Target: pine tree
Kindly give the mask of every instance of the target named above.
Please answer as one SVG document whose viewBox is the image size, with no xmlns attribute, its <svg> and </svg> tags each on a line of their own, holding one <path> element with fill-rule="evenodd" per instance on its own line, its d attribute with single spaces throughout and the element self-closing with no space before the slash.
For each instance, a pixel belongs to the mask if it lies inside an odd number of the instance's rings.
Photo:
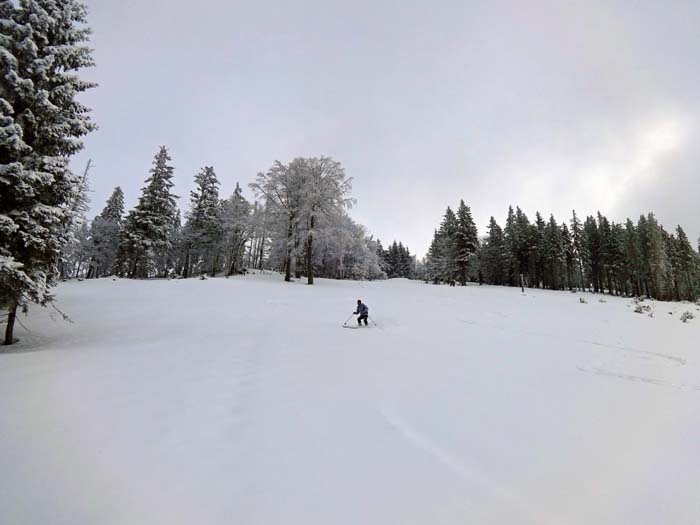
<svg viewBox="0 0 700 525">
<path fill-rule="evenodd" d="M 469 275 L 471 266 L 474 264 L 474 260 L 479 249 L 478 234 L 477 229 L 471 214 L 470 208 L 461 199 L 457 214 L 457 226 L 455 236 L 455 260 L 458 278 L 461 284 L 465 286 Z"/>
<path fill-rule="evenodd" d="M 115 267 L 115 258 L 118 250 L 120 229 L 124 212 L 124 194 L 118 185 L 114 190 L 101 213 L 92 221 L 91 228 L 91 265 L 88 277 L 98 277 L 113 274 Z"/>
<path fill-rule="evenodd" d="M 40 0 L 15 2 L 4 0 L 0 3 L 1 26 L 0 31 L 0 167 L 0 304 L 9 310 L 4 344 L 12 344 L 15 318 L 19 308 L 25 310 L 29 301 L 44 305 L 52 300 L 51 288 L 58 273 L 62 250 L 69 241 L 75 216 L 71 206 L 80 190 L 80 180 L 68 168 L 68 158 L 82 149 L 81 137 L 95 128 L 88 116 L 89 109 L 77 101 L 76 96 L 95 85 L 80 79 L 76 72 L 93 64 L 90 49 L 84 45 L 90 34 L 85 25 L 87 8 L 73 0 Z"/>
<path fill-rule="evenodd" d="M 528 257 L 528 272 L 530 276 L 529 282 L 531 286 L 537 286 L 552 287 L 546 275 L 546 240 L 547 226 L 539 211 L 536 214 L 535 222 L 530 230 Z"/>
<path fill-rule="evenodd" d="M 439 284 L 445 274 L 446 263 L 445 244 L 439 231 L 435 230 L 433 239 L 429 248 L 426 258 L 425 269 L 427 279 L 431 280 L 434 284 Z"/>
<path fill-rule="evenodd" d="M 457 278 L 458 271 L 457 258 L 457 247 L 456 240 L 458 228 L 458 224 L 456 216 L 448 205 L 439 232 L 439 239 L 442 245 L 441 251 L 444 259 L 444 265 L 440 279 L 452 284 Z"/>
<path fill-rule="evenodd" d="M 506 250 L 504 239 L 503 231 L 492 215 L 488 227 L 488 233 L 482 253 L 482 269 L 487 282 L 498 285 L 507 284 L 509 268 L 508 262 L 508 258 L 505 254 Z"/>
<path fill-rule="evenodd" d="M 574 290 L 574 276 L 576 272 L 576 259 L 572 236 L 565 222 L 561 224 L 561 237 L 564 254 L 564 264 L 566 280 L 566 287 L 570 290 Z"/>
<path fill-rule="evenodd" d="M 221 221 L 221 212 L 219 198 L 219 182 L 212 167 L 204 167 L 195 177 L 195 190 L 191 192 L 191 208 L 188 220 L 188 238 L 190 250 L 190 264 L 202 274 L 210 272 L 212 277 L 215 276 L 220 254 L 220 247 L 223 231 Z"/>
<path fill-rule="evenodd" d="M 629 278 L 631 282 L 632 294 L 638 297 L 644 294 L 642 284 L 644 274 L 642 265 L 640 249 L 640 243 L 634 223 L 628 218 L 626 222 L 623 237 L 623 248 L 629 271 Z"/>
<path fill-rule="evenodd" d="M 676 266 L 679 278 L 682 283 L 683 292 L 682 297 L 691 301 L 696 301 L 697 295 L 697 288 L 698 256 L 694 251 L 687 236 L 682 227 L 678 225 L 676 231 L 677 235 Z"/>
<path fill-rule="evenodd" d="M 669 262 L 661 230 L 653 213 L 649 213 L 646 217 L 641 216 L 637 227 L 639 234 L 641 259 L 644 271 L 647 296 L 666 300 L 669 296 L 668 282 L 669 283 L 668 273 L 670 269 Z"/>
<path fill-rule="evenodd" d="M 545 227 L 542 252 L 543 281 L 546 287 L 552 289 L 559 289 L 563 288 L 563 283 L 565 260 L 565 251 L 561 231 L 553 215 L 550 215 L 549 221 Z"/>
<path fill-rule="evenodd" d="M 154 274 L 165 276 L 167 268 L 163 268 L 169 252 L 172 246 L 171 241 L 177 213 L 176 196 L 172 192 L 173 167 L 168 164 L 171 160 L 166 149 L 163 145 L 154 159 L 150 175 L 147 179 L 137 206 L 127 215 L 120 240 L 119 264 L 121 272 L 132 278 L 144 278 Z"/>
<path fill-rule="evenodd" d="M 506 275 L 510 286 L 516 286 L 520 284 L 520 269 L 519 265 L 518 252 L 520 244 L 520 237 L 513 208 L 510 205 L 509 208 L 505 228 L 503 229 L 504 241 L 504 252 L 505 265 L 507 269 Z"/>
<path fill-rule="evenodd" d="M 581 289 L 585 289 L 587 281 L 584 276 L 584 261 L 587 268 L 588 266 L 589 255 L 587 249 L 587 241 L 582 223 L 577 216 L 574 209 L 572 212 L 572 218 L 570 222 L 571 228 L 571 234 L 574 259 L 577 266 L 578 273 L 577 280 L 577 286 Z"/>
</svg>

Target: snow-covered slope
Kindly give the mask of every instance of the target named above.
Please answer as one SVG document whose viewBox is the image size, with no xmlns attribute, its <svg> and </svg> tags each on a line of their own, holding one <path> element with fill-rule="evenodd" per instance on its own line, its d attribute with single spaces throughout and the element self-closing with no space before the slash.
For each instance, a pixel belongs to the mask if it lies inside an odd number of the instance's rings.
<svg viewBox="0 0 700 525">
<path fill-rule="evenodd" d="M 11 524 L 356 524 L 573 523 L 697 524 L 700 520 L 700 319 L 681 324 L 678 316 L 693 305 L 654 303 L 654 318 L 634 313 L 629 300 L 589 295 L 476 286 L 449 288 L 399 280 L 369 283 L 318 281 L 318 285 L 284 284 L 278 275 L 223 279 L 148 282 L 101 280 L 60 285 L 60 308 L 74 319 L 74 325 L 50 318 L 51 310 L 34 309 L 16 334 L 24 340 L 13 354 L 0 354 L 0 522 Z M 365 300 L 378 327 L 354 330 L 340 329 L 359 297 Z"/>
</svg>

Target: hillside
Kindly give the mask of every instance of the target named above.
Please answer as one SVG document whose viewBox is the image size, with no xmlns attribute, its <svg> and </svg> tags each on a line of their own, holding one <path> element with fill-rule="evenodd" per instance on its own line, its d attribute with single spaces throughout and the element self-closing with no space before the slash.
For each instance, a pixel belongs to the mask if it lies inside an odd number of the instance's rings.
<svg viewBox="0 0 700 525">
<path fill-rule="evenodd" d="M 700 455 L 696 454 L 700 431 L 700 318 L 681 324 L 680 313 L 697 308 L 688 304 L 651 302 L 655 316 L 635 314 L 630 300 L 597 295 L 473 286 L 451 288 L 401 280 L 359 283 L 319 280 L 315 286 L 282 283 L 278 274 L 227 279 L 160 281 L 97 280 L 62 284 L 58 289 L 59 306 L 75 323 L 52 319 L 52 309 L 33 308 L 16 335 L 22 340 L 12 353 L 0 355 L 0 470 L 5 481 L 0 499 L 4 524 L 208 524 L 571 523 L 696 523 L 700 513 Z M 362 297 L 377 325 L 365 330 L 340 328 Z"/>
</svg>

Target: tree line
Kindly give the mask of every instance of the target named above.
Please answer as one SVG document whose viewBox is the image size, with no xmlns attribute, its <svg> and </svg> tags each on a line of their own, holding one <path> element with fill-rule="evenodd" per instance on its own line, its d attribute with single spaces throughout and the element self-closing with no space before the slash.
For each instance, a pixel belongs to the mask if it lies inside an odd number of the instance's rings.
<svg viewBox="0 0 700 525">
<path fill-rule="evenodd" d="M 161 147 L 157 154 L 136 206 L 124 216 L 124 192 L 117 186 L 101 212 L 91 221 L 82 220 L 76 228 L 73 242 L 65 250 L 62 272 L 64 278 L 76 277 L 93 278 L 114 275 L 128 278 L 214 276 L 221 274 L 228 276 L 254 269 L 275 269 L 283 272 L 287 281 L 304 276 L 312 285 L 315 276 L 345 279 L 374 279 L 387 277 L 386 269 L 406 273 L 405 269 L 396 270 L 393 263 L 405 265 L 408 252 L 402 245 L 396 255 L 389 249 L 391 265 L 387 265 L 381 244 L 370 236 L 364 227 L 353 221 L 346 212 L 354 201 L 350 196 L 351 182 L 340 163 L 328 157 L 294 159 L 286 165 L 276 161 L 268 171 L 258 174 L 250 188 L 258 199 L 252 202 L 246 199 L 238 183 L 229 197 L 220 198 L 220 183 L 213 167 L 204 167 L 194 177 L 195 188 L 190 194 L 189 208 L 183 218 L 178 208 L 172 180 L 174 173 L 167 148 Z"/>
<path fill-rule="evenodd" d="M 532 223 L 519 207 L 510 208 L 503 228 L 491 216 L 486 237 L 479 241 L 469 208 L 461 201 L 457 215 L 448 207 L 440 227 L 436 231 L 425 262 L 423 277 L 436 283 L 476 281 L 495 285 L 522 286 L 560 290 L 583 290 L 627 296 L 644 296 L 661 300 L 697 300 L 700 290 L 700 257 L 680 225 L 671 234 L 659 223 L 653 213 L 641 215 L 636 224 L 629 218 L 624 224 L 612 221 L 600 213 L 581 220 L 574 211 L 568 222 L 558 223 L 552 214 L 546 221 L 538 211 Z"/>
<path fill-rule="evenodd" d="M 377 240 L 377 252 L 379 256 L 381 266 L 387 277 L 388 278 L 403 278 L 414 279 L 416 276 L 416 268 L 417 264 L 416 257 L 410 253 L 409 248 L 402 243 L 394 241 L 387 249 L 383 248 L 381 241 Z"/>
</svg>

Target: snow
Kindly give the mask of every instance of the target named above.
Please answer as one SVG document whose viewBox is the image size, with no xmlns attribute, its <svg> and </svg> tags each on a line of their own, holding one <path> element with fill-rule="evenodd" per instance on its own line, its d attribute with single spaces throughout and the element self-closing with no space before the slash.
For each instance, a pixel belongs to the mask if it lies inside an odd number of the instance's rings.
<svg viewBox="0 0 700 525">
<path fill-rule="evenodd" d="M 23 340 L 12 353 L 0 354 L 0 522 L 16 524 L 358 524 L 568 523 L 696 524 L 700 519 L 700 359 L 698 318 L 682 324 L 679 316 L 694 305 L 650 302 L 656 315 L 636 314 L 630 300 L 595 295 L 474 286 L 450 288 L 400 280 L 366 283 L 319 280 L 312 288 L 301 283 L 283 284 L 279 275 L 230 278 L 136 281 L 106 279 L 62 284 L 58 288 L 59 307 L 75 321 L 68 325 L 48 309 L 33 308 L 16 333 Z M 352 331 L 340 327 L 362 297 L 379 326 Z"/>
</svg>

